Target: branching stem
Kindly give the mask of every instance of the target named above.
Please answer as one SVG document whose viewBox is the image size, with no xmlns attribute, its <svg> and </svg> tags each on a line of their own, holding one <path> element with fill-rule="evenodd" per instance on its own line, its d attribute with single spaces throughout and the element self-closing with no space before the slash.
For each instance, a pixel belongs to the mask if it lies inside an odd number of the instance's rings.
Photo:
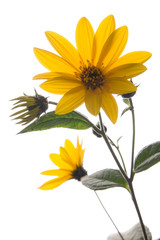
<svg viewBox="0 0 160 240">
<path fill-rule="evenodd" d="M 144 237 L 144 240 L 148 240 L 145 227 L 139 208 L 135 195 L 132 183 L 134 174 L 133 169 L 134 158 L 134 154 L 135 136 L 135 120 L 133 108 L 133 104 L 132 101 L 130 102 L 132 109 L 131 107 L 132 112 L 133 126 L 133 131 L 132 148 L 132 152 L 131 169 L 131 173 L 132 173 L 130 178 L 128 177 L 126 173 L 123 169 L 117 157 L 114 152 L 108 139 L 108 138 L 105 133 L 103 124 L 101 115 L 99 112 L 99 117 L 101 129 L 101 134 L 111 153 L 115 161 L 119 168 L 119 169 L 123 176 L 126 180 L 128 184 L 130 191 L 131 196 L 136 210 L 137 212 L 143 233 Z"/>
<path fill-rule="evenodd" d="M 135 139 L 135 119 L 133 103 L 130 97 L 130 99 L 129 99 L 132 115 L 133 134 L 132 141 L 132 146 L 131 165 L 131 172 L 130 179 L 127 175 L 126 169 L 124 163 L 124 161 L 122 161 L 123 165 L 123 167 L 121 165 L 116 155 L 115 154 L 109 141 L 110 141 L 105 132 L 104 127 L 102 120 L 101 113 L 99 113 L 99 117 L 100 125 L 101 129 L 98 128 L 90 121 L 83 115 L 78 112 L 74 111 L 72 111 L 76 113 L 89 123 L 92 128 L 99 134 L 102 136 L 112 155 L 119 169 L 123 176 L 126 180 L 128 184 L 130 191 L 131 196 L 136 210 L 138 215 L 139 219 L 142 229 L 144 237 L 144 240 L 148 240 L 145 228 L 143 221 L 138 205 L 135 195 L 132 183 L 134 175 L 134 171 L 133 167 L 134 163 L 134 157 Z M 122 240 L 124 240 L 123 237 L 119 231 L 115 224 L 106 210 L 99 197 L 96 192 L 95 192 L 102 206 L 112 222 L 117 230 Z M 47 102 L 50 104 L 57 105 L 57 103 L 51 101 Z M 124 160 L 123 159 L 118 147 L 116 147 L 119 153 L 122 160 Z"/>
<path fill-rule="evenodd" d="M 112 139 L 108 137 L 108 138 L 111 143 L 117 150 L 121 159 L 123 167 L 127 175 L 127 170 L 125 165 L 123 157 L 119 148 L 119 147 L 118 143 L 117 145 L 111 140 Z"/>
<path fill-rule="evenodd" d="M 128 181 L 129 179 L 126 173 L 123 169 L 119 161 L 112 148 L 108 138 L 105 133 L 103 124 L 102 120 L 101 113 L 99 113 L 99 118 L 101 129 L 101 134 L 110 151 L 115 161 L 118 166 L 119 169 L 126 180 Z"/>
</svg>

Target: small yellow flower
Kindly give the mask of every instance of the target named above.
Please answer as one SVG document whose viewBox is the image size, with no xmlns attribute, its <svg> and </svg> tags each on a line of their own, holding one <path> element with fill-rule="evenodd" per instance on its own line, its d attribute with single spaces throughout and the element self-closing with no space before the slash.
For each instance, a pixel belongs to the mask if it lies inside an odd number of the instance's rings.
<svg viewBox="0 0 160 240">
<path fill-rule="evenodd" d="M 50 190 L 55 188 L 70 179 L 75 179 L 79 181 L 80 181 L 83 176 L 87 175 L 86 171 L 83 167 L 83 161 L 84 149 L 82 149 L 82 142 L 80 145 L 79 140 L 77 137 L 77 147 L 75 148 L 71 141 L 67 140 L 65 141 L 65 145 L 64 147 L 60 147 L 60 154 L 56 154 L 54 153 L 50 154 L 50 158 L 53 163 L 59 167 L 59 169 L 50 170 L 42 172 L 41 174 L 53 176 L 57 177 L 45 183 L 40 187 L 40 189 L 45 190 Z"/>
<path fill-rule="evenodd" d="M 17 123 L 23 125 L 27 124 L 36 118 L 39 118 L 40 115 L 48 109 L 48 103 L 47 98 L 44 97 L 40 95 L 35 91 L 36 96 L 29 96 L 25 94 L 24 95 L 17 98 L 10 100 L 13 101 L 17 101 L 17 102 L 13 104 L 15 105 L 12 109 L 12 110 L 18 108 L 23 108 L 17 112 L 16 112 L 9 117 L 18 116 L 13 119 L 14 120 L 20 120 L 18 119 L 22 120 Z"/>
<path fill-rule="evenodd" d="M 94 33 L 92 26 L 86 17 L 84 17 L 79 20 L 76 30 L 76 41 L 77 49 L 66 39 L 57 33 L 49 31 L 46 32 L 46 36 L 51 44 L 60 56 L 42 49 L 34 48 L 34 52 L 37 58 L 42 65 L 47 68 L 50 72 L 39 74 L 32 79 L 46 79 L 46 81 L 40 85 L 42 89 L 54 94 L 60 94 L 64 95 L 59 102 L 56 108 L 56 114 L 64 114 L 73 111 L 82 104 L 85 103 L 87 110 L 92 114 L 96 116 L 99 112 L 101 107 L 113 123 L 117 122 L 118 112 L 118 108 L 115 99 L 111 94 L 125 94 L 136 91 L 136 86 L 128 80 L 146 71 L 146 67 L 142 64 L 151 57 L 151 53 L 144 51 L 140 51 L 132 52 L 120 57 L 126 45 L 128 37 L 128 29 L 125 25 L 115 30 L 115 22 L 114 18 L 111 14 L 101 22 L 96 32 Z"/>
</svg>

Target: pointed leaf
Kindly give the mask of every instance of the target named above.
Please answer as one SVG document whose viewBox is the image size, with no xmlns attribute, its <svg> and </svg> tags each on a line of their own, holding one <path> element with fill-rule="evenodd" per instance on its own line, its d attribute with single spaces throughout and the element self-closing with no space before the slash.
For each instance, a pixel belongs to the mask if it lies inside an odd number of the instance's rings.
<svg viewBox="0 0 160 240">
<path fill-rule="evenodd" d="M 131 107 L 128 107 L 126 108 L 122 111 L 121 116 L 125 115 L 123 114 L 125 113 L 130 110 L 131 110 Z"/>
<path fill-rule="evenodd" d="M 126 181 L 122 175 L 119 170 L 111 169 L 106 169 L 93 173 L 92 175 L 86 176 L 81 179 L 82 184 L 89 188 L 93 190 L 102 190 L 114 187 L 122 187 L 127 189 L 128 190 L 129 190 L 128 185 Z"/>
<path fill-rule="evenodd" d="M 20 133 L 32 132 L 33 131 L 45 130 L 53 128 L 61 127 L 66 128 L 77 129 L 81 130 L 90 128 L 91 126 L 89 122 L 88 122 L 86 118 L 83 118 L 83 116 L 79 115 L 78 112 L 73 112 L 63 115 L 56 115 L 54 111 L 53 112 L 49 112 L 42 116 L 37 120 L 32 123 L 21 131 Z"/>
<path fill-rule="evenodd" d="M 120 140 L 121 140 L 122 136 L 120 136 L 117 140 L 117 146 Z"/>
<path fill-rule="evenodd" d="M 159 162 L 160 162 L 160 142 L 156 142 L 154 143 L 149 145 L 142 149 L 138 154 L 135 160 L 134 168 L 136 173 L 139 172 L 146 170 L 154 165 Z"/>
<path fill-rule="evenodd" d="M 130 106 L 130 103 L 128 98 L 123 98 L 123 102 L 129 106 Z"/>
</svg>

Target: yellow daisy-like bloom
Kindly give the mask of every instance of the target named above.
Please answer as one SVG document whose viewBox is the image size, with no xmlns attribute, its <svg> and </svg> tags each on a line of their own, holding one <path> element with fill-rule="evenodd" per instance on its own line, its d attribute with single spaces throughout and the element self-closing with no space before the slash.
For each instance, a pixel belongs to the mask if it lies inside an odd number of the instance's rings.
<svg viewBox="0 0 160 240">
<path fill-rule="evenodd" d="M 46 33 L 47 38 L 51 44 L 60 56 L 42 49 L 34 48 L 34 52 L 37 58 L 42 65 L 47 68 L 50 72 L 39 74 L 32 79 L 46 79 L 46 81 L 40 85 L 42 89 L 54 94 L 60 94 L 64 95 L 59 102 L 56 108 L 56 114 L 64 114 L 72 111 L 84 103 L 88 111 L 95 116 L 99 113 L 101 107 L 113 123 L 116 122 L 118 115 L 118 108 L 115 99 L 111 94 L 124 94 L 136 91 L 136 87 L 128 79 L 132 78 L 144 72 L 147 68 L 142 64 L 151 57 L 151 53 L 144 51 L 140 51 L 132 52 L 120 57 L 126 45 L 128 37 L 128 29 L 125 25 L 115 30 L 115 22 L 114 18 L 111 14 L 101 22 L 96 32 L 94 33 L 92 26 L 86 17 L 84 17 L 79 20 L 76 30 L 76 41 L 77 49 L 66 39 L 60 35 L 54 32 L 48 31 Z"/>
<path fill-rule="evenodd" d="M 84 149 L 82 149 L 82 142 L 80 145 L 79 140 L 77 137 L 77 147 L 75 148 L 71 141 L 67 140 L 65 141 L 65 145 L 64 147 L 60 147 L 60 154 L 56 154 L 54 153 L 50 154 L 50 158 L 53 163 L 59 167 L 59 169 L 50 170 L 42 172 L 41 174 L 53 176 L 57 177 L 43 184 L 40 188 L 40 189 L 45 190 L 49 190 L 53 189 L 57 187 L 66 181 L 70 179 L 75 179 L 79 181 L 80 181 L 83 176 L 87 175 L 86 171 L 83 167 L 83 163 Z"/>
</svg>

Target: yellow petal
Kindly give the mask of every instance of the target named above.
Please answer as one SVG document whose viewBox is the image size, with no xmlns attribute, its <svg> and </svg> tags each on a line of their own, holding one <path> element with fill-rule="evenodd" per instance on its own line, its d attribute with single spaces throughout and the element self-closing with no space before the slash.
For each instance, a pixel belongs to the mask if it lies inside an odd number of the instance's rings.
<svg viewBox="0 0 160 240">
<path fill-rule="evenodd" d="M 87 60 L 91 62 L 92 58 L 92 49 L 94 33 L 92 26 L 88 20 L 88 19 L 84 17 L 80 19 L 77 25 L 76 32 L 76 43 L 78 51 L 79 52 L 81 57 L 82 57 L 84 63 L 87 64 L 88 64 Z"/>
<path fill-rule="evenodd" d="M 78 167 L 83 165 L 83 158 L 84 150 L 82 150 L 82 144 L 79 144 L 79 141 L 77 137 L 77 148 L 75 148 L 73 144 L 68 140 L 65 141 L 65 148 L 67 152 L 70 156 L 72 160 L 74 163 L 75 167 Z"/>
<path fill-rule="evenodd" d="M 57 77 L 56 77 L 53 79 L 47 81 L 41 84 L 40 87 L 44 90 L 51 93 L 56 94 L 64 94 L 70 90 L 74 88 L 78 87 L 82 85 L 80 81 L 78 80 L 73 76 L 62 75 Z"/>
<path fill-rule="evenodd" d="M 105 74 L 105 78 L 109 80 L 109 79 L 116 78 L 116 77 L 119 78 L 127 79 L 132 78 L 142 73 L 148 69 L 142 64 L 138 63 L 132 63 L 130 64 L 125 64 L 117 67 L 111 70 Z"/>
<path fill-rule="evenodd" d="M 79 165 L 82 166 L 83 166 L 83 160 L 85 149 L 83 149 L 82 151 L 81 149 L 79 160 Z"/>
<path fill-rule="evenodd" d="M 75 166 L 78 165 L 77 159 L 78 161 L 76 149 L 72 143 L 72 142 L 67 139 L 66 141 L 65 139 L 65 149 L 68 154 L 74 163 Z"/>
<path fill-rule="evenodd" d="M 41 174 L 45 175 L 56 176 L 63 177 L 68 175 L 72 172 L 62 169 L 56 169 L 52 170 L 48 170 L 41 173 Z"/>
<path fill-rule="evenodd" d="M 124 94 L 136 91 L 137 89 L 135 85 L 129 81 L 127 80 L 116 79 L 112 79 L 107 81 L 106 81 L 104 85 L 104 90 L 105 88 L 108 93 L 117 94 Z"/>
<path fill-rule="evenodd" d="M 44 73 L 38 74 L 33 77 L 33 80 L 39 79 L 37 80 L 42 79 L 52 79 L 57 76 L 59 76 L 59 73 L 55 72 L 48 72 Z"/>
<path fill-rule="evenodd" d="M 72 178 L 69 174 L 68 176 L 62 177 L 58 177 L 52 180 L 48 181 L 45 183 L 40 187 L 39 188 L 39 189 L 44 190 L 49 190 L 53 189 L 57 187 L 68 180 Z"/>
<path fill-rule="evenodd" d="M 55 54 L 48 51 L 36 48 L 34 48 L 34 53 L 39 62 L 46 68 L 51 71 L 60 72 L 64 72 L 74 74 L 75 70 L 75 68 L 74 68 L 63 59 Z"/>
<path fill-rule="evenodd" d="M 85 88 L 83 87 L 77 87 L 73 89 L 72 89 L 63 96 L 57 105 L 57 107 L 55 113 L 58 114 L 65 114 L 70 112 L 74 110 L 82 104 L 83 104 L 85 95 Z"/>
<path fill-rule="evenodd" d="M 72 166 L 69 164 L 63 161 L 60 155 L 59 154 L 51 153 L 50 156 L 51 161 L 57 166 L 62 169 L 71 170 L 72 170 Z"/>
<path fill-rule="evenodd" d="M 78 52 L 74 46 L 66 39 L 62 36 L 54 32 L 48 31 L 46 32 L 46 36 L 49 41 L 54 48 L 62 57 L 64 59 L 75 68 L 77 69 L 75 70 L 79 70 L 80 62 L 80 58 Z"/>
<path fill-rule="evenodd" d="M 85 100 L 85 104 L 87 109 L 92 115 L 97 116 L 98 112 L 99 113 L 101 105 L 102 98 L 101 97 L 101 91 L 92 90 L 88 90 L 86 93 Z"/>
<path fill-rule="evenodd" d="M 93 56 L 93 64 L 96 65 L 100 55 L 102 49 L 104 44 L 110 35 L 115 29 L 115 20 L 113 15 L 109 15 L 104 19 L 103 20 L 100 24 L 95 34 L 93 42 L 93 52 L 92 50 Z"/>
<path fill-rule="evenodd" d="M 104 111 L 109 118 L 113 123 L 116 123 L 118 115 L 118 107 L 116 102 L 113 96 L 105 91 L 103 91 L 102 96 L 102 107 Z"/>
<path fill-rule="evenodd" d="M 82 142 L 80 145 L 79 140 L 79 139 L 77 136 L 77 149 L 76 147 L 77 152 L 76 150 L 78 157 L 78 166 L 83 166 L 83 161 L 84 151 L 86 150 L 82 149 Z"/>
<path fill-rule="evenodd" d="M 60 147 L 60 155 L 63 161 L 70 165 L 71 167 L 72 165 L 72 169 L 75 169 L 76 167 L 76 165 L 74 161 L 70 156 L 69 153 L 64 149 L 66 148 Z"/>
<path fill-rule="evenodd" d="M 121 27 L 112 32 L 112 33 L 108 39 L 105 43 L 102 49 L 99 60 L 97 65 L 100 67 L 101 67 L 103 63 L 104 68 L 106 68 L 115 62 L 122 53 L 126 45 L 128 37 L 128 29 L 126 26 L 122 26 L 124 27 Z"/>
<path fill-rule="evenodd" d="M 148 60 L 152 55 L 150 52 L 144 51 L 136 51 L 129 53 L 121 57 L 114 63 L 109 67 L 108 71 L 121 65 L 132 63 L 140 63 L 142 64 Z"/>
<path fill-rule="evenodd" d="M 48 72 L 44 73 L 38 74 L 33 77 L 33 80 L 38 79 L 46 79 L 50 80 L 57 79 L 65 79 L 63 78 L 68 79 L 79 80 L 79 81 L 81 80 L 77 77 L 75 77 L 75 75 L 69 73 L 63 72 Z"/>
</svg>

